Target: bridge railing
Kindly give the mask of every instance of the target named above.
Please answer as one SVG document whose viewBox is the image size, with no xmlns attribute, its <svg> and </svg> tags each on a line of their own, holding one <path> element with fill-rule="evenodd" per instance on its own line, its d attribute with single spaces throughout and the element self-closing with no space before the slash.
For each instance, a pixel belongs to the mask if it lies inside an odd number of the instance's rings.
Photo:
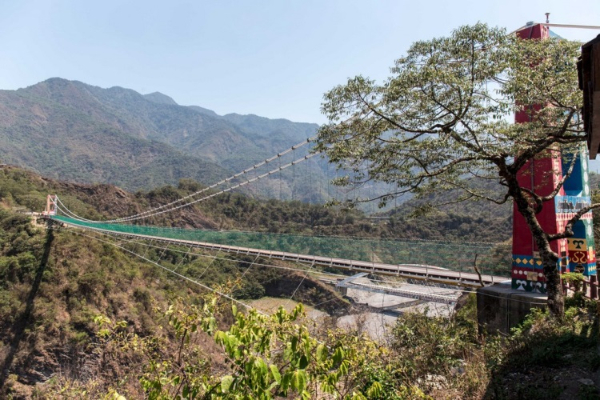
<svg viewBox="0 0 600 400">
<path fill-rule="evenodd" d="M 298 254 L 310 254 L 335 259 L 355 260 L 375 264 L 437 266 L 432 268 L 439 270 L 440 267 L 457 272 L 461 275 L 475 273 L 474 264 L 476 258 L 481 275 L 499 275 L 508 271 L 508 267 L 493 257 L 493 244 L 478 243 L 472 244 L 437 241 L 360 239 L 337 237 L 309 236 L 286 234 L 277 234 L 265 232 L 219 231 L 116 224 L 92 223 L 61 217 L 54 217 L 63 222 L 94 229 L 101 229 L 114 232 L 146 235 L 150 236 L 242 247 Z"/>
<path fill-rule="evenodd" d="M 592 299 L 599 299 L 600 285 L 597 275 L 592 275 L 585 278 L 581 284 L 581 290 L 585 297 Z M 563 280 L 562 282 L 563 293 L 567 294 L 569 291 L 573 292 L 577 291 L 575 284 L 567 282 Z"/>
</svg>

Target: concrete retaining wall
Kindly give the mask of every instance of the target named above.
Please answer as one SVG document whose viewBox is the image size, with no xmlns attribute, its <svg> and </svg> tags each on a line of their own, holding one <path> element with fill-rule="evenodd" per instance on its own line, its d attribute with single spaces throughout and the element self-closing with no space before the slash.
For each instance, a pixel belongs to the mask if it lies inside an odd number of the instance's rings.
<svg viewBox="0 0 600 400">
<path fill-rule="evenodd" d="M 488 332 L 500 332 L 506 334 L 510 333 L 510 329 L 520 324 L 532 308 L 546 308 L 547 296 L 539 293 L 533 293 L 511 289 L 510 280 L 506 283 L 497 284 L 490 286 L 484 287 L 477 290 L 477 310 L 478 320 L 480 327 Z"/>
</svg>

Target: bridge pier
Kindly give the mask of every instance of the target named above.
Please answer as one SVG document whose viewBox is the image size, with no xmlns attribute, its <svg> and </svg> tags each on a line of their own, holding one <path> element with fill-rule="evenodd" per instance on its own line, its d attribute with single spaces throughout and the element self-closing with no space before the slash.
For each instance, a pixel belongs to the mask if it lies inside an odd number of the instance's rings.
<svg viewBox="0 0 600 400">
<path fill-rule="evenodd" d="M 529 292 L 522 290 L 516 290 L 511 288 L 511 280 L 494 285 L 480 288 L 477 291 L 477 314 L 480 330 L 484 330 L 490 333 L 499 332 L 505 334 L 510 334 L 510 329 L 520 324 L 533 308 L 545 309 L 547 298 L 545 294 L 534 292 Z"/>
</svg>

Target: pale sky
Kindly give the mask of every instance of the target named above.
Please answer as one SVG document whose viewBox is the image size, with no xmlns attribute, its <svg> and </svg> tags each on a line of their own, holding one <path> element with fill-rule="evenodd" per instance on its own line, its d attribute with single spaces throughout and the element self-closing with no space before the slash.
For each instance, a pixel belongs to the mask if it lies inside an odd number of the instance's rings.
<svg viewBox="0 0 600 400">
<path fill-rule="evenodd" d="M 551 12 L 550 22 L 570 24 L 600 25 L 600 0 L 476 0 L 367 1 L 355 0 L 286 0 L 138 1 L 116 0 L 89 1 L 75 0 L 0 0 L 0 89 L 15 89 L 28 86 L 52 77 L 61 77 L 103 87 L 121 86 L 145 93 L 159 91 L 172 97 L 181 105 L 199 105 L 223 114 L 233 112 L 306 122 L 326 122 L 319 109 L 323 93 L 352 76 L 362 74 L 378 80 L 386 77 L 395 59 L 402 56 L 412 42 L 445 35 L 458 26 L 479 21 L 513 30 L 529 21 L 544 22 L 544 12 Z M 600 31 L 561 29 L 552 29 L 565 38 L 587 41 L 595 37 Z"/>
</svg>

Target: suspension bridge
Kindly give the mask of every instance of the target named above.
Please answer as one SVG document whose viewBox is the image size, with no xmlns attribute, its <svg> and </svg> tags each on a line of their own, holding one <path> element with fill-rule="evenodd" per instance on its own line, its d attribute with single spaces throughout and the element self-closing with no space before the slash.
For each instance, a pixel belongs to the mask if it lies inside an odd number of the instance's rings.
<svg viewBox="0 0 600 400">
<path fill-rule="evenodd" d="M 216 183 L 173 201 L 132 215 L 101 221 L 91 220 L 80 216 L 72 211 L 55 195 L 49 195 L 44 213 L 45 218 L 66 227 L 129 239 L 158 241 L 167 246 L 182 246 L 216 252 L 222 252 L 246 255 L 271 260 L 278 260 L 353 273 L 392 276 L 415 281 L 454 286 L 469 289 L 506 281 L 507 277 L 484 272 L 500 270 L 491 256 L 495 244 L 412 240 L 381 240 L 315 236 L 290 235 L 261 232 L 221 231 L 159 227 L 143 225 L 138 221 L 187 207 L 269 177 L 279 172 L 309 159 L 318 153 L 309 153 L 282 165 L 281 158 L 289 154 L 295 155 L 295 150 L 310 143 L 312 139 L 306 141 Z M 449 297 L 420 294 L 404 290 L 375 287 L 345 280 L 345 287 L 351 287 L 425 300 L 449 302 Z M 260 170 L 268 167 L 278 158 L 279 162 L 276 168 L 265 171 Z"/>
</svg>

